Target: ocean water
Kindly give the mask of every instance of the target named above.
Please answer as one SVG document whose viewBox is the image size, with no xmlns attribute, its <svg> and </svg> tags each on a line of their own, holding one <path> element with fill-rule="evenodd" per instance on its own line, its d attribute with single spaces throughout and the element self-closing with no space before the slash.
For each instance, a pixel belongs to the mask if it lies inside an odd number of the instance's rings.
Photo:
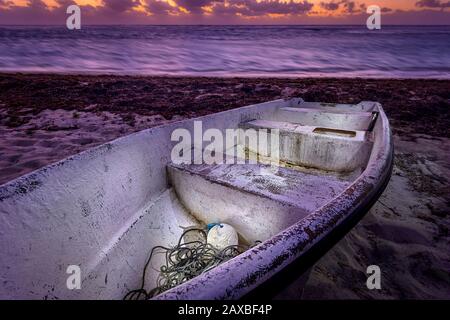
<svg viewBox="0 0 450 320">
<path fill-rule="evenodd" d="M 107 73 L 161 75 L 240 76 L 330 76 L 397 77 L 450 78 L 450 26 L 386 26 L 376 31 L 368 31 L 365 26 L 98 26 L 88 26 L 76 31 L 70 31 L 64 27 L 12 27 L 0 26 L 0 71 L 87 73 Z"/>
</svg>

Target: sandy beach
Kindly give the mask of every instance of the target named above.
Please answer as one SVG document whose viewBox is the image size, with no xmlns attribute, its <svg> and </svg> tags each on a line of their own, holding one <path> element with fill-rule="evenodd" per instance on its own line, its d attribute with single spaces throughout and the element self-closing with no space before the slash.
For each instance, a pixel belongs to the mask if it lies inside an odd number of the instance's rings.
<svg viewBox="0 0 450 320">
<path fill-rule="evenodd" d="M 280 98 L 301 97 L 308 101 L 355 103 L 365 100 L 380 101 L 389 117 L 395 141 L 395 158 L 394 171 L 387 189 L 363 220 L 340 242 L 314 266 L 304 291 L 290 289 L 289 298 L 318 299 L 400 299 L 429 299 L 450 298 L 450 161 L 450 80 L 412 80 L 307 78 L 303 79 L 245 78 L 156 77 L 20 74 L 0 74 L 0 185 L 39 168 L 115 138 L 150 127 L 181 119 L 194 117 L 251 104 Z M 382 271 L 382 290 L 368 290 L 366 286 L 366 266 L 377 264 Z"/>
</svg>

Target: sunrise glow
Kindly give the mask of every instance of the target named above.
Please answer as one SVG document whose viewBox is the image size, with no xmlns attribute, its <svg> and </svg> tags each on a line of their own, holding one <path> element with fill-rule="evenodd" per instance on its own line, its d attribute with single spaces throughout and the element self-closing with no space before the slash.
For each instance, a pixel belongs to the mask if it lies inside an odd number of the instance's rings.
<svg viewBox="0 0 450 320">
<path fill-rule="evenodd" d="M 0 0 L 0 24 L 55 24 L 64 19 L 66 7 L 70 4 L 74 3 L 80 6 L 86 22 L 90 24 L 239 24 L 251 23 L 262 24 L 266 23 L 293 24 L 357 24 L 362 23 L 367 15 L 366 9 L 369 5 L 376 4 L 381 8 L 387 23 L 398 24 L 450 24 L 450 2 L 443 0 L 375 0 L 371 1 L 363 0 L 217 0 L 77 0 L 73 1 L 59 0 Z"/>
</svg>

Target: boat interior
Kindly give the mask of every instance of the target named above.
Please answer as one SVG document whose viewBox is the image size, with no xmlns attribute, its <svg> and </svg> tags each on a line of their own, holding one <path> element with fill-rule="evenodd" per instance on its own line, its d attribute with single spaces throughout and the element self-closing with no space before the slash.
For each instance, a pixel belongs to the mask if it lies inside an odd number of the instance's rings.
<svg viewBox="0 0 450 320">
<path fill-rule="evenodd" d="M 235 144 L 226 150 L 224 163 L 205 164 L 194 160 L 193 163 L 171 163 L 167 165 L 169 184 L 179 206 L 175 215 L 182 218 L 179 223 L 184 229 L 192 225 L 204 226 L 210 223 L 226 223 L 234 227 L 238 233 L 240 242 L 247 245 L 266 240 L 298 221 L 325 204 L 338 195 L 360 175 L 368 162 L 373 144 L 373 136 L 370 129 L 376 119 L 376 113 L 345 106 L 322 107 L 318 108 L 316 104 L 303 103 L 302 107 L 290 107 L 280 108 L 268 117 L 242 122 L 239 126 L 241 130 Z M 257 134 L 258 139 L 267 139 L 256 144 L 249 144 L 248 129 L 253 129 Z M 270 152 L 272 139 L 278 139 L 276 158 Z M 274 136 L 269 135 L 276 129 L 278 135 Z M 204 149 L 197 154 L 205 156 Z M 260 153 L 262 145 L 264 153 Z"/>
</svg>

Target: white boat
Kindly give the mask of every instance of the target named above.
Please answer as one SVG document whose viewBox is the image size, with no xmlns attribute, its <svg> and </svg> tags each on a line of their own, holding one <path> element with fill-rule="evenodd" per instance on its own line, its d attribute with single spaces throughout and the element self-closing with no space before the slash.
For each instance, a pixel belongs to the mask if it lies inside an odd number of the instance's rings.
<svg viewBox="0 0 450 320">
<path fill-rule="evenodd" d="M 240 242 L 262 242 L 243 253 L 196 277 L 154 297 L 158 299 L 237 299 L 253 294 L 294 266 L 297 275 L 308 269 L 315 260 L 351 229 L 377 199 L 389 180 L 392 168 L 393 146 L 388 120 L 380 104 L 373 102 L 362 102 L 356 105 L 315 103 L 292 99 L 267 102 L 200 117 L 203 132 L 212 128 L 225 134 L 227 129 L 250 128 L 262 133 L 266 129 L 279 133 L 278 160 L 275 166 L 270 156 L 256 163 L 188 164 L 173 161 L 173 150 L 181 142 L 172 140 L 174 130 L 184 128 L 194 137 L 195 121 L 190 119 L 148 129 L 113 141 L 48 166 L 0 186 L 0 299 L 121 299 L 131 290 L 140 287 L 142 271 L 152 247 L 158 245 L 171 246 L 176 244 L 185 227 L 217 222 L 230 224 L 238 231 Z M 146 291 L 155 285 L 164 256 L 156 257 L 145 276 Z M 234 150 L 243 145 L 247 140 L 240 136 L 233 144 Z M 76 275 L 80 275 L 80 286 L 71 287 L 70 283 Z M 193 143 L 192 152 L 205 150 L 206 146 Z M 246 155 L 259 153 L 246 146 Z"/>
</svg>

